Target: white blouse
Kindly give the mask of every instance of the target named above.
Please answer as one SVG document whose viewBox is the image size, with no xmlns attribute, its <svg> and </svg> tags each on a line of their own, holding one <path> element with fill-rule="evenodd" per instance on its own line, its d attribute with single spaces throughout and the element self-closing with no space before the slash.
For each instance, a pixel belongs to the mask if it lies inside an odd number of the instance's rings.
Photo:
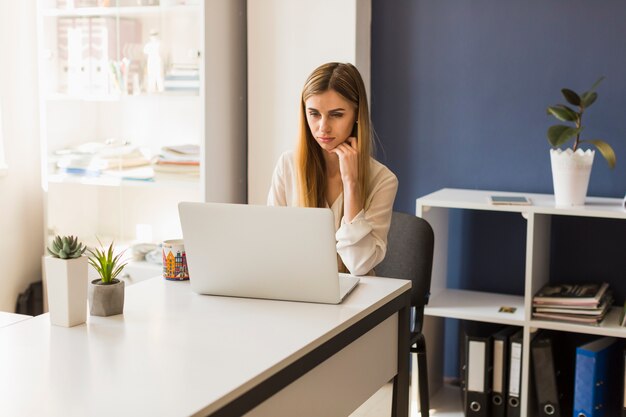
<svg viewBox="0 0 626 417">
<path fill-rule="evenodd" d="M 389 230 L 394 201 L 398 185 L 398 179 L 386 166 L 370 157 L 370 179 L 369 186 L 370 192 L 364 208 L 349 223 L 342 217 L 343 209 L 343 192 L 339 195 L 330 208 L 334 214 L 337 245 L 337 252 L 349 272 L 354 275 L 365 275 L 371 272 L 384 258 L 387 246 L 387 235 Z M 275 168 L 268 197 L 267 204 L 273 206 L 299 206 L 297 176 L 293 152 L 289 151 L 281 155 Z"/>
</svg>

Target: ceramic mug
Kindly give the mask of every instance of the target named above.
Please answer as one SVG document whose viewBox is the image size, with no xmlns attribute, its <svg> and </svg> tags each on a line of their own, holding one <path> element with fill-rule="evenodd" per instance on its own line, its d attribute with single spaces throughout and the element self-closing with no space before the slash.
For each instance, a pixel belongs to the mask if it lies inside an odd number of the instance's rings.
<svg viewBox="0 0 626 417">
<path fill-rule="evenodd" d="M 163 241 L 162 246 L 163 277 L 168 280 L 185 280 L 189 279 L 189 276 L 184 245 L 182 239 L 175 239 Z"/>
</svg>

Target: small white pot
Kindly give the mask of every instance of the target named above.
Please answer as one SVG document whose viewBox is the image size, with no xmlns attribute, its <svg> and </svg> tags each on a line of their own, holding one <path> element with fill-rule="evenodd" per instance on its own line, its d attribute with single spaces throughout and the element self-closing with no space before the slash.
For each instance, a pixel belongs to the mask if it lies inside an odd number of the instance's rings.
<svg viewBox="0 0 626 417">
<path fill-rule="evenodd" d="M 552 173 L 555 199 L 556 206 L 573 206 L 584 205 L 595 151 L 590 149 L 585 151 L 578 149 L 575 153 L 569 148 L 564 151 L 560 149 L 550 149 Z"/>
<path fill-rule="evenodd" d="M 61 259 L 46 255 L 45 260 L 46 286 L 51 324 L 59 326 L 70 327 L 85 323 L 87 314 L 87 287 L 88 259 L 85 255 L 74 259 Z"/>
</svg>

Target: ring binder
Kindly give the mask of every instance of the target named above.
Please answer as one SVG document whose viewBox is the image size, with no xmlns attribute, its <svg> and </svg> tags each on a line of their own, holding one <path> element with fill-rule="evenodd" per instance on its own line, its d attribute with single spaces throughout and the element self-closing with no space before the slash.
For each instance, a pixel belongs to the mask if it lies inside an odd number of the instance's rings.
<svg viewBox="0 0 626 417">
<path fill-rule="evenodd" d="M 534 373 L 535 387 L 538 405 L 538 417 L 561 417 L 561 411 L 559 397 L 559 390 L 557 385 L 555 365 L 553 359 L 552 340 L 542 332 L 533 339 L 531 346 L 531 351 Z"/>
</svg>

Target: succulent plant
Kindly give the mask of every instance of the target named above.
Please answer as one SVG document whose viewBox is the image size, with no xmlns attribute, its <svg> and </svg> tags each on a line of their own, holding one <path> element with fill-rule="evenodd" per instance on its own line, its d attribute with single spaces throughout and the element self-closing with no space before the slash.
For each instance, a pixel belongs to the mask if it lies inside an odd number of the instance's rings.
<svg viewBox="0 0 626 417">
<path fill-rule="evenodd" d="M 57 258 L 68 259 L 79 258 L 85 251 L 88 248 L 78 241 L 78 237 L 72 236 L 62 236 L 56 235 L 47 250 L 50 255 Z"/>
<path fill-rule="evenodd" d="M 122 263 L 122 259 L 121 258 L 124 252 L 117 254 L 119 255 L 114 256 L 114 243 L 112 242 L 106 250 L 99 239 L 97 240 L 102 248 L 89 249 L 89 263 L 93 266 L 100 276 L 101 284 L 109 285 L 115 283 L 114 281 L 127 264 L 127 262 Z"/>
</svg>

